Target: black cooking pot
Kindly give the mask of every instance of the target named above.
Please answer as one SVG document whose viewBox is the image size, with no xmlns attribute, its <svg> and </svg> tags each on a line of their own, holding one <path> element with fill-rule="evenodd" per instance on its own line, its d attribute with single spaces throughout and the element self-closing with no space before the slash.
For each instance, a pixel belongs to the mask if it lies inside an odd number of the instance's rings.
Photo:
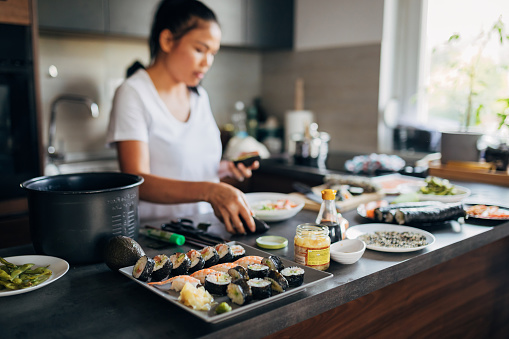
<svg viewBox="0 0 509 339">
<path fill-rule="evenodd" d="M 118 172 L 97 172 L 95 173 L 81 173 L 40 177 L 31 179 L 22 183 L 21 187 L 27 190 L 28 194 L 29 219 L 32 242 L 37 253 L 59 257 L 75 264 L 92 263 L 103 261 L 103 251 L 108 240 L 113 236 L 122 235 L 137 239 L 139 227 L 138 205 L 139 199 L 139 185 L 144 182 L 142 177 Z"/>
</svg>

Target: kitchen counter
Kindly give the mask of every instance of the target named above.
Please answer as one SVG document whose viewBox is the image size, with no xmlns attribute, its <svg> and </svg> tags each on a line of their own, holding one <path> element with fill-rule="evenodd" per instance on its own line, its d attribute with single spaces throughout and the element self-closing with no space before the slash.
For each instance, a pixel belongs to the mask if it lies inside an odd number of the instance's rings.
<svg viewBox="0 0 509 339">
<path fill-rule="evenodd" d="M 509 274 L 509 222 L 490 224 L 470 219 L 459 228 L 446 224 L 425 228 L 436 236 L 436 242 L 424 250 L 406 253 L 386 253 L 367 250 L 359 261 L 351 266 L 332 262 L 328 272 L 333 273 L 333 277 L 300 292 L 218 324 L 208 324 L 175 306 L 120 274 L 113 272 L 104 264 L 72 266 L 67 274 L 52 284 L 31 292 L 2 298 L 2 325 L 2 337 L 120 337 L 124 338 L 165 337 L 191 338 L 202 337 L 219 338 L 238 338 L 243 337 L 256 338 L 270 335 L 274 337 L 316 337 L 318 333 L 329 337 L 341 331 L 348 337 L 389 334 L 410 337 L 419 333 L 423 336 L 444 335 L 454 328 L 457 335 L 480 333 L 487 327 L 491 337 L 507 337 L 509 330 L 507 323 L 509 296 L 507 285 Z M 315 220 L 316 212 L 302 211 L 290 220 L 271 224 L 271 229 L 267 234 L 284 236 L 289 239 L 288 248 L 266 252 L 293 260 L 293 239 L 296 225 Z M 472 198 L 503 202 L 509 195 L 509 188 L 482 184 L 459 183 L 472 189 Z M 157 250 L 148 247 L 152 240 L 140 236 L 139 241 L 149 256 L 161 253 L 169 254 L 188 249 L 187 245 Z M 0 256 L 4 257 L 34 253 L 31 245 L 0 249 Z M 208 221 L 214 223 L 209 230 L 230 237 L 219 222 L 211 214 L 193 218 L 195 222 Z M 354 225 L 368 222 L 353 211 L 343 214 Z M 253 246 L 257 236 L 234 236 L 230 238 Z M 405 321 L 411 314 L 415 319 L 408 324 L 434 324 L 427 328 L 404 327 Z M 454 298 L 456 305 L 447 298 L 468 287 L 467 295 Z M 427 296 L 435 290 L 441 291 L 436 301 Z M 473 312 L 486 305 L 482 318 Z M 422 315 L 425 309 L 434 316 L 430 321 Z M 426 279 L 435 279 L 436 286 L 428 283 Z M 428 303 L 426 308 L 417 307 L 420 303 Z M 416 292 L 411 290 L 414 285 L 420 289 Z M 164 221 L 153 221 L 154 226 Z"/>
</svg>

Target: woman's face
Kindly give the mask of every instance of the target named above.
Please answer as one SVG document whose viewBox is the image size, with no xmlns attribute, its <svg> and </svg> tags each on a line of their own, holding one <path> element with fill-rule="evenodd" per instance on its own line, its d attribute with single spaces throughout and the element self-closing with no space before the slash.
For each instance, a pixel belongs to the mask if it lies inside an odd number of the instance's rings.
<svg viewBox="0 0 509 339">
<path fill-rule="evenodd" d="M 213 22 L 202 22 L 199 27 L 190 31 L 177 41 L 171 42 L 168 51 L 164 53 L 166 61 L 165 64 L 172 78 L 178 83 L 182 82 L 191 87 L 197 86 L 211 66 L 216 55 L 220 47 L 221 31 L 217 23 Z"/>
</svg>

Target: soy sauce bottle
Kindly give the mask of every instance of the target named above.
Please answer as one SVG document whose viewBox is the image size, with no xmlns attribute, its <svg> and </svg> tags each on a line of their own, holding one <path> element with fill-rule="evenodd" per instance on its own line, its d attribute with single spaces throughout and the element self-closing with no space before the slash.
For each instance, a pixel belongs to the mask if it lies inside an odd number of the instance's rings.
<svg viewBox="0 0 509 339">
<path fill-rule="evenodd" d="M 335 197 L 338 191 L 330 189 L 325 189 L 321 191 L 323 201 L 322 202 L 319 213 L 316 220 L 316 224 L 323 226 L 329 227 L 329 236 L 332 243 L 342 240 L 343 237 L 341 228 L 341 224 L 342 218 L 337 211 L 335 203 Z"/>
</svg>

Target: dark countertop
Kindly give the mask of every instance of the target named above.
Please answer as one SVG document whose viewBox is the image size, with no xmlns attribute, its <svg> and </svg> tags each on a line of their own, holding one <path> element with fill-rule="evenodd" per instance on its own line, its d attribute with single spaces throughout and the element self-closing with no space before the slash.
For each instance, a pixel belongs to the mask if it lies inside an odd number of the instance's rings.
<svg viewBox="0 0 509 339">
<path fill-rule="evenodd" d="M 328 272 L 335 274 L 332 278 L 283 299 L 240 315 L 236 318 L 214 325 L 206 323 L 166 301 L 118 273 L 112 271 L 104 264 L 72 266 L 67 274 L 52 284 L 31 292 L 2 298 L 1 302 L 4 313 L 2 317 L 2 336 L 9 337 L 65 337 L 117 337 L 128 338 L 176 336 L 180 338 L 213 337 L 244 337 L 249 330 L 249 338 L 262 337 L 305 320 L 399 281 L 463 254 L 509 236 L 509 222 L 493 224 L 469 219 L 459 230 L 447 224 L 425 228 L 436 236 L 436 243 L 421 251 L 405 253 L 386 253 L 367 250 L 359 261 L 351 266 L 332 262 Z M 314 221 L 317 212 L 303 211 L 293 218 L 283 222 L 271 223 L 271 229 L 267 234 L 284 236 L 289 239 L 289 247 L 279 250 L 266 250 L 272 254 L 293 260 L 293 240 L 296 226 L 301 223 Z M 505 201 L 509 193 L 509 188 L 483 184 L 459 183 L 472 189 L 472 200 Z M 151 240 L 141 237 L 139 241 L 149 256 L 162 253 L 169 254 L 189 248 L 186 246 L 155 250 L 148 247 Z M 4 257 L 34 253 L 31 245 L 0 250 L 0 256 Z M 193 218 L 195 222 L 212 221 L 211 231 L 220 232 L 229 237 L 220 223 L 211 214 Z M 352 225 L 368 222 L 353 211 L 343 213 Z M 256 236 L 238 236 L 230 238 L 255 247 Z M 152 225 L 159 225 L 162 221 L 155 221 Z"/>
</svg>

